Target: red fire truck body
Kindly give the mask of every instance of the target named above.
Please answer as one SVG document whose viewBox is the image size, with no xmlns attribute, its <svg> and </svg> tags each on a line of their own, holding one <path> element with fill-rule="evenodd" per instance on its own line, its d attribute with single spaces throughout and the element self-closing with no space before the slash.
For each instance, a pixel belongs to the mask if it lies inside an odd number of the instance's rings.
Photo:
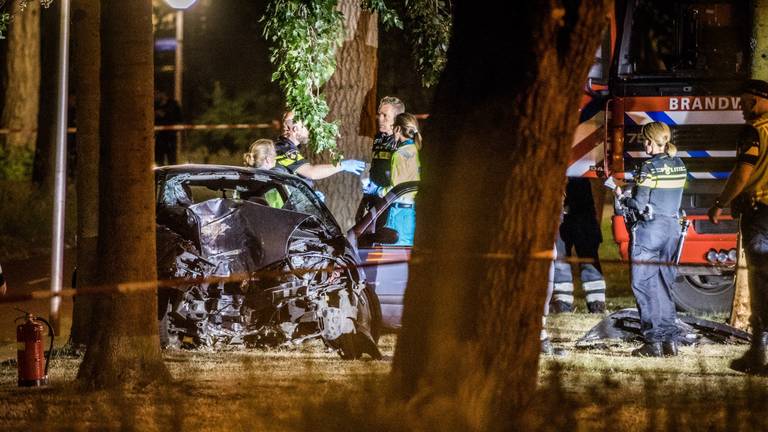
<svg viewBox="0 0 768 432">
<path fill-rule="evenodd" d="M 567 176 L 603 177 L 611 175 L 632 185 L 634 170 L 647 158 L 639 135 L 643 124 L 660 120 L 672 127 L 674 143 L 689 172 L 682 207 L 691 223 L 688 230 L 672 295 L 679 308 L 691 311 L 725 311 L 729 309 L 733 293 L 733 273 L 737 228 L 736 221 L 729 220 L 715 226 L 707 220 L 706 212 L 720 192 L 735 162 L 737 141 L 744 124 L 740 106 L 740 88 L 747 76 L 749 28 L 747 2 L 735 0 L 689 1 L 631 0 L 617 2 L 611 32 L 607 31 L 586 85 L 588 97 L 581 111 L 581 122 L 576 132 Z M 629 234 L 621 216 L 613 216 L 613 235 L 623 259 L 628 259 Z"/>
</svg>

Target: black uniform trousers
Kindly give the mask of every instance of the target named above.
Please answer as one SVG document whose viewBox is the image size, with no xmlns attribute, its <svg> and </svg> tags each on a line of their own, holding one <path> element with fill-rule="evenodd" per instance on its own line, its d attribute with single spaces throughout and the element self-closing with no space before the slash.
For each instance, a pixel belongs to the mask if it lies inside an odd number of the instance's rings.
<svg viewBox="0 0 768 432">
<path fill-rule="evenodd" d="M 673 266 L 664 264 L 671 262 L 675 253 L 679 239 L 680 226 L 678 218 L 669 216 L 658 216 L 650 221 L 639 221 L 633 230 L 630 254 L 632 262 L 631 269 L 631 284 L 641 319 L 641 329 L 646 343 L 676 340 L 679 332 L 675 323 L 676 317 L 675 305 L 670 294 L 674 281 L 676 270 Z"/>
<path fill-rule="evenodd" d="M 768 206 L 759 204 L 757 208 L 748 210 L 741 215 L 741 226 L 743 241 L 749 269 L 749 281 L 751 309 L 752 313 L 750 322 L 754 333 L 768 331 Z"/>
</svg>

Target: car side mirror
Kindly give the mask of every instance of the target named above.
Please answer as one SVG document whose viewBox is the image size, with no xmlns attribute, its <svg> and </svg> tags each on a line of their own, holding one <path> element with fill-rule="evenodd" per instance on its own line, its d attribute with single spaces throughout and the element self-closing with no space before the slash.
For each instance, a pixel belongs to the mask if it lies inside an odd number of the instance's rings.
<svg viewBox="0 0 768 432">
<path fill-rule="evenodd" d="M 383 227 L 378 229 L 376 233 L 368 233 L 361 235 L 358 239 L 358 244 L 363 247 L 375 244 L 395 244 L 399 239 L 399 233 L 395 230 L 387 227 Z"/>
</svg>

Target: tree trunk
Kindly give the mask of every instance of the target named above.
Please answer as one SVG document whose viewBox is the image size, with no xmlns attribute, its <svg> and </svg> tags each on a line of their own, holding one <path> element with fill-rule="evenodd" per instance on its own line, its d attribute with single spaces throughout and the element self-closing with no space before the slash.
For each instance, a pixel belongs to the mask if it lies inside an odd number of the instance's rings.
<svg viewBox="0 0 768 432">
<path fill-rule="evenodd" d="M 378 15 L 361 10 L 359 0 L 339 0 L 339 7 L 345 18 L 345 41 L 336 56 L 337 64 L 334 74 L 324 88 L 330 110 L 330 119 L 340 122 L 340 136 L 337 142 L 339 151 L 347 158 L 370 161 L 372 138 L 375 133 L 376 103 L 376 84 L 378 33 Z M 346 173 L 340 173 L 318 182 L 318 188 L 326 194 L 328 206 L 341 225 L 346 229 L 353 224 L 357 207 L 361 198 L 361 184 L 357 176 Z"/>
<path fill-rule="evenodd" d="M 99 31 L 100 16 L 99 0 L 73 0 L 72 5 L 72 66 L 74 89 L 79 106 L 76 112 L 78 129 L 76 136 L 78 168 L 77 175 L 77 202 L 78 214 L 77 239 L 77 288 L 83 288 L 95 285 L 98 281 L 98 260 L 97 255 L 99 219 L 99 151 L 100 53 L 101 41 Z M 95 302 L 93 296 L 75 296 L 74 301 L 72 329 L 70 335 L 70 342 L 75 349 L 87 345 L 92 332 L 91 321 Z"/>
<path fill-rule="evenodd" d="M 61 5 L 61 1 L 54 1 L 50 6 L 41 12 L 41 69 L 48 72 L 41 75 L 37 134 L 32 173 L 32 181 L 41 188 L 41 196 L 45 199 L 52 200 L 55 165 L 55 151 L 57 104 L 57 95 L 58 91 L 57 74 L 59 58 L 59 37 Z"/>
<path fill-rule="evenodd" d="M 28 180 L 31 174 L 36 136 L 40 81 L 40 6 L 38 1 L 29 1 L 25 10 L 20 10 L 20 2 L 13 0 L 11 8 L 15 15 L 8 29 L 8 50 L 5 74 L 7 78 L 4 106 L 2 113 L 2 127 L 12 130 L 5 138 L 0 157 L 0 176 L 12 180 Z"/>
<path fill-rule="evenodd" d="M 455 1 L 455 23 L 446 69 L 437 90 L 434 108 L 425 136 L 415 251 L 406 295 L 402 331 L 398 340 L 393 367 L 394 392 L 426 416 L 423 421 L 457 425 L 474 430 L 514 430 L 536 388 L 541 316 L 545 299 L 549 261 L 531 259 L 534 252 L 551 251 L 562 202 L 565 175 L 583 84 L 606 22 L 609 0 L 555 1 L 505 3 L 491 11 L 467 0 Z M 511 60 L 512 67 L 500 67 L 499 58 Z"/>
<path fill-rule="evenodd" d="M 102 282 L 113 286 L 132 282 L 156 280 L 153 160 L 153 60 L 152 5 L 149 0 L 127 2 L 101 1 L 101 74 L 100 129 L 101 141 L 98 251 Z M 162 360 L 158 335 L 156 289 L 98 296 L 93 322 L 94 332 L 77 378 L 87 387 L 100 388 L 122 385 L 130 385 L 168 379 L 169 374 Z"/>
</svg>

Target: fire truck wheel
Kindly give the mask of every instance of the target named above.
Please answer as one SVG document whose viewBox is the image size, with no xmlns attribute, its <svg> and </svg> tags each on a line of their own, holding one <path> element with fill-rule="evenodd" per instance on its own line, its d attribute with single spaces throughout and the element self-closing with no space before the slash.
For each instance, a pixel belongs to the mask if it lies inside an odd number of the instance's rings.
<svg viewBox="0 0 768 432">
<path fill-rule="evenodd" d="M 706 313 L 726 313 L 730 311 L 734 292 L 733 275 L 677 275 L 671 295 L 679 311 L 701 314 Z"/>
</svg>

